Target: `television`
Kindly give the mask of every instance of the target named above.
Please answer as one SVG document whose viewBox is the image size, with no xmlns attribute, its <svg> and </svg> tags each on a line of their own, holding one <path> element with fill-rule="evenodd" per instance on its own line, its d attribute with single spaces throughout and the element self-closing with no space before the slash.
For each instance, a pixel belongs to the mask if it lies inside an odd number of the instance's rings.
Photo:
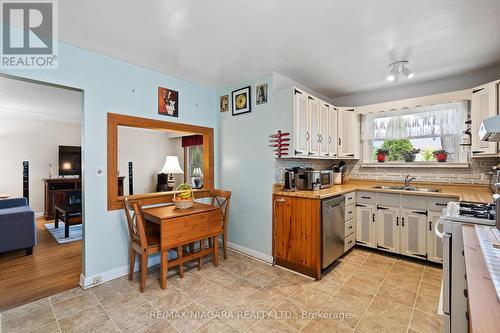
<svg viewBox="0 0 500 333">
<path fill-rule="evenodd" d="M 59 176 L 81 176 L 81 146 L 59 146 Z"/>
</svg>

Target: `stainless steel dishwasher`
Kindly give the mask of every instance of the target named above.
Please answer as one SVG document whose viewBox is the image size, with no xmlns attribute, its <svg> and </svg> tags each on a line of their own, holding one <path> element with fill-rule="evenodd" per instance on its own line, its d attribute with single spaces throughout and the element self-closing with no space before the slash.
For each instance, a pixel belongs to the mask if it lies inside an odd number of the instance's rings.
<svg viewBox="0 0 500 333">
<path fill-rule="evenodd" d="M 323 269 L 327 267 L 344 253 L 345 219 L 345 199 L 343 195 L 322 200 L 322 267 Z"/>
</svg>

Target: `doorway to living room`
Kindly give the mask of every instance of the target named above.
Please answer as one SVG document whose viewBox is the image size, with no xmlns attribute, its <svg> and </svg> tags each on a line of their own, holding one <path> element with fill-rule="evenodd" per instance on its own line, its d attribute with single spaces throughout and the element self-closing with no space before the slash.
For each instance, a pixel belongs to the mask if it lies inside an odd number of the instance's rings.
<svg viewBox="0 0 500 333">
<path fill-rule="evenodd" d="M 37 300 L 77 286 L 82 272 L 83 228 L 84 224 L 82 210 L 84 188 L 81 175 L 83 166 L 82 151 L 83 90 L 4 75 L 0 75 L 0 205 L 0 311 Z"/>
</svg>

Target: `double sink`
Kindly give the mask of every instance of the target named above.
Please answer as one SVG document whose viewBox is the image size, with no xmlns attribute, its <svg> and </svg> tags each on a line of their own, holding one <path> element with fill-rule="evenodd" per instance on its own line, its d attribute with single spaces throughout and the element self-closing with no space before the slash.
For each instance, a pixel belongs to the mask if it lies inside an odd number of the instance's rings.
<svg viewBox="0 0 500 333">
<path fill-rule="evenodd" d="M 432 192 L 436 193 L 441 191 L 440 189 L 424 188 L 409 186 L 376 186 L 372 188 L 378 189 L 389 190 L 398 190 L 414 192 Z"/>
</svg>

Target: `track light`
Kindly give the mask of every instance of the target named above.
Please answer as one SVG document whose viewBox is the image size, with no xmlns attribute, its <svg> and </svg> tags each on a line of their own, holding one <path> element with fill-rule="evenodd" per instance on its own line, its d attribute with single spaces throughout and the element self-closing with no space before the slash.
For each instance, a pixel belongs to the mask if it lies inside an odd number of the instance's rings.
<svg viewBox="0 0 500 333">
<path fill-rule="evenodd" d="M 387 77 L 387 81 L 391 82 L 395 82 L 397 80 L 399 73 L 398 74 L 398 69 L 395 67 L 393 67 L 390 71 Z"/>
<path fill-rule="evenodd" d="M 414 77 L 414 73 L 407 67 L 404 64 L 402 68 L 402 72 L 408 79 L 412 79 Z"/>
<path fill-rule="evenodd" d="M 395 82 L 399 79 L 399 74 L 401 73 L 406 76 L 407 79 L 412 79 L 414 76 L 414 74 L 408 67 L 409 62 L 407 60 L 395 62 L 389 65 L 390 70 L 387 76 L 387 81 L 391 82 Z"/>
</svg>

